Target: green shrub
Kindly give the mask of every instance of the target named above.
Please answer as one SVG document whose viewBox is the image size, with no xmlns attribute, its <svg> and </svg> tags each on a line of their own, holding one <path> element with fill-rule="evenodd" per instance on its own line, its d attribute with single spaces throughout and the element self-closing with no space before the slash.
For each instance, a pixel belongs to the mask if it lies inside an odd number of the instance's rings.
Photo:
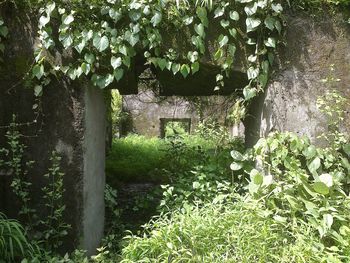
<svg viewBox="0 0 350 263">
<path fill-rule="evenodd" d="M 244 200 L 239 197 L 235 202 L 223 203 L 211 203 L 201 208 L 187 209 L 184 213 L 176 212 L 154 220 L 146 227 L 144 236 L 140 237 L 131 235 L 126 238 L 126 246 L 122 252 L 122 262 L 233 262 L 241 263 L 246 262 L 289 262 L 325 262 L 326 258 L 333 255 L 325 253 L 315 245 L 318 237 L 306 226 L 301 225 L 297 228 L 292 228 L 290 224 L 280 222 L 274 219 L 272 214 L 267 211 L 260 201 Z"/>
<path fill-rule="evenodd" d="M 297 224 L 305 224 L 311 227 L 319 238 L 318 245 L 329 252 L 336 252 L 339 258 L 350 260 L 350 227 L 350 208 L 349 185 L 350 166 L 349 162 L 350 154 L 350 144 L 343 135 L 332 136 L 333 144 L 324 148 L 317 148 L 306 138 L 299 137 L 291 133 L 275 133 L 264 139 L 260 139 L 253 149 L 244 155 L 234 151 L 232 155 L 235 160 L 232 165 L 232 169 L 244 169 L 250 176 L 249 191 L 257 200 L 261 200 L 266 205 L 266 209 L 285 222 Z"/>
</svg>

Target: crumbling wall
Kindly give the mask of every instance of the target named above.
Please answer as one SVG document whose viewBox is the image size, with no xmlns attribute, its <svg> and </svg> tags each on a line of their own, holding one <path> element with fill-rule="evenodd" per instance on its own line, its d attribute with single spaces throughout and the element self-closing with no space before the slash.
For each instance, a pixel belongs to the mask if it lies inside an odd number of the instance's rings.
<svg viewBox="0 0 350 263">
<path fill-rule="evenodd" d="M 328 129 L 326 117 L 318 110 L 316 103 L 318 97 L 324 95 L 327 90 L 335 89 L 350 100 L 350 26 L 347 22 L 345 17 L 340 16 L 335 18 L 329 15 L 324 17 L 314 18 L 306 15 L 292 14 L 287 17 L 287 24 L 286 47 L 279 49 L 279 65 L 272 76 L 266 92 L 252 102 L 248 117 L 245 122 L 247 145 L 252 146 L 260 136 L 264 136 L 273 131 L 291 131 L 301 135 L 309 135 L 314 142 L 322 143 L 316 138 Z M 350 114 L 347 114 L 343 129 L 346 133 L 350 133 Z M 326 83 L 322 80 L 330 76 L 340 79 L 332 84 Z M 334 65 L 334 72 L 329 68 Z M 349 113 L 350 109 L 344 109 Z"/>
<path fill-rule="evenodd" d="M 41 189 L 46 183 L 44 176 L 50 164 L 49 158 L 52 151 L 57 151 L 62 158 L 61 169 L 64 173 L 64 201 L 66 206 L 65 219 L 72 227 L 65 241 L 65 250 L 80 247 L 92 254 L 103 236 L 104 216 L 104 193 L 105 127 L 105 109 L 103 92 L 94 88 L 90 88 L 88 82 L 73 82 L 65 78 L 52 78 L 52 82 L 44 89 L 41 101 L 42 111 L 38 119 L 32 107 L 36 102 L 31 83 L 23 81 L 25 74 L 29 71 L 34 59 L 33 53 L 36 33 L 36 20 L 23 13 L 19 13 L 15 8 L 1 8 L 1 13 L 9 30 L 8 38 L 5 43 L 6 47 L 3 57 L 4 62 L 0 66 L 0 148 L 6 145 L 4 136 L 13 114 L 17 115 L 16 122 L 21 124 L 22 141 L 27 147 L 25 151 L 25 161 L 32 160 L 36 162 L 25 179 L 33 183 L 31 188 L 32 202 L 39 212 L 41 217 L 45 217 L 45 211 L 41 193 Z M 9 217 L 16 217 L 18 209 L 14 196 L 9 186 L 12 176 L 11 171 L 0 171 L 0 210 L 5 212 Z"/>
<path fill-rule="evenodd" d="M 232 125 L 228 120 L 231 108 L 236 100 L 232 97 L 228 96 L 212 96 L 192 97 L 188 98 L 177 96 L 159 96 L 154 91 L 147 89 L 139 89 L 140 93 L 137 95 L 129 95 L 123 96 L 123 110 L 127 115 L 122 125 L 122 135 L 126 135 L 128 132 L 132 132 L 150 137 L 162 137 L 161 119 L 172 119 L 177 120 L 191 119 L 190 132 L 193 132 L 201 121 L 210 119 L 230 128 L 232 135 L 238 136 L 243 134 L 237 134 L 237 127 Z"/>
</svg>

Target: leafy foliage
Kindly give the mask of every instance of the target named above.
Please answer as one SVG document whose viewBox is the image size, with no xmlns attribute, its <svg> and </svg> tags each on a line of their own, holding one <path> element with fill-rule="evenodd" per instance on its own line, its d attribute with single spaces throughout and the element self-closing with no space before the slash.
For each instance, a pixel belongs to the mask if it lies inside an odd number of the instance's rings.
<svg viewBox="0 0 350 263">
<path fill-rule="evenodd" d="M 64 222 L 63 217 L 65 209 L 65 205 L 63 205 L 63 195 L 64 191 L 63 184 L 63 174 L 60 169 L 60 158 L 56 152 L 53 152 L 50 158 L 52 165 L 44 176 L 47 180 L 47 184 L 41 189 L 43 194 L 43 204 L 37 205 L 33 204 L 31 197 L 32 191 L 28 176 L 29 169 L 31 169 L 34 163 L 33 161 L 25 161 L 24 157 L 26 146 L 22 143 L 23 135 L 19 132 L 20 125 L 15 122 L 17 118 L 13 117 L 13 121 L 10 125 L 6 134 L 7 143 L 7 147 L 0 149 L 1 158 L 0 161 L 0 167 L 5 170 L 12 179 L 11 186 L 12 190 L 18 199 L 13 201 L 15 208 L 18 201 L 19 207 L 19 218 L 24 224 L 24 230 L 20 224 L 13 220 L 4 219 L 2 213 L 0 220 L 4 220 L 4 223 L 9 222 L 9 228 L 3 230 L 4 235 L 10 235 L 13 231 L 14 235 L 20 235 L 15 238 L 16 244 L 10 239 L 3 241 L 3 246 L 20 246 L 21 250 L 19 252 L 17 247 L 15 253 L 21 252 L 24 256 L 29 256 L 24 252 L 33 246 L 37 249 L 33 253 L 32 257 L 43 256 L 37 246 L 41 248 L 45 247 L 47 253 L 51 253 L 62 245 L 62 240 L 68 233 L 70 226 Z M 31 246 L 27 247 L 21 245 L 25 241 Z M 17 229 L 11 230 L 10 226 L 15 226 Z M 19 234 L 23 231 L 23 237 Z M 28 242 L 26 235 L 30 237 Z M 38 207 L 41 208 L 39 213 Z M 41 215 L 43 219 L 39 219 Z M 5 230 L 10 232 L 4 232 Z"/>
<path fill-rule="evenodd" d="M 29 169 L 31 168 L 34 162 L 31 161 L 25 162 L 24 157 L 25 145 L 21 142 L 22 136 L 19 131 L 19 127 L 16 123 L 16 118 L 17 117 L 13 116 L 13 120 L 8 129 L 5 136 L 7 141 L 7 148 L 0 148 L 0 167 L 1 167 L 10 173 L 13 178 L 11 185 L 12 190 L 18 199 L 20 208 L 19 212 L 19 216 L 27 222 L 26 226 L 27 230 L 31 230 L 33 228 L 36 210 L 32 208 L 30 204 L 31 200 L 30 195 L 30 188 L 32 184 L 27 177 Z"/>
<path fill-rule="evenodd" d="M 318 148 L 309 143 L 308 139 L 299 137 L 290 133 L 275 133 L 265 139 L 261 139 L 256 145 L 252 151 L 242 155 L 233 151 L 232 155 L 235 160 L 233 168 L 240 167 L 235 164 L 241 164 L 242 169 L 250 175 L 249 191 L 255 198 L 263 201 L 269 210 L 273 212 L 274 217 L 283 222 L 295 224 L 307 224 L 317 231 L 320 239 L 319 246 L 330 252 L 336 251 L 344 257 L 348 257 L 348 249 L 349 243 L 347 239 L 348 224 L 350 220 L 349 207 L 349 195 L 348 178 L 350 172 L 349 155 L 343 151 L 349 147 L 347 143 L 338 148 Z"/>
<path fill-rule="evenodd" d="M 60 161 L 61 159 L 56 152 L 52 152 L 50 159 L 52 166 L 50 167 L 48 172 L 45 176 L 50 182 L 42 189 L 43 193 L 43 198 L 46 208 L 47 213 L 44 219 L 40 221 L 40 225 L 42 229 L 40 233 L 40 238 L 42 243 L 46 248 L 47 250 L 52 251 L 59 248 L 62 244 L 62 240 L 68 233 L 69 228 L 70 230 L 70 225 L 64 222 L 63 215 L 66 207 L 63 203 L 63 195 L 64 191 L 63 184 L 63 178 L 64 174 L 60 170 Z"/>
<path fill-rule="evenodd" d="M 200 62 L 207 52 L 207 31 L 210 24 L 217 24 L 223 33 L 216 37 L 214 60 L 222 69 L 222 73 L 216 76 L 217 85 L 216 89 L 220 89 L 224 84 L 224 75 L 228 75 L 230 71 L 235 65 L 234 61 L 236 50 L 242 47 L 248 52 L 246 66 L 249 85 L 243 90 L 247 101 L 266 85 L 269 69 L 273 61 L 273 53 L 282 29 L 281 13 L 283 9 L 281 5 L 275 0 L 263 1 L 254 0 L 250 1 L 237 0 L 233 1 L 152 1 L 145 3 L 141 1 L 121 1 L 108 0 L 104 1 L 72 1 L 70 5 L 62 5 L 60 1 L 48 2 L 45 8 L 40 8 L 39 33 L 41 43 L 36 53 L 36 64 L 31 75 L 39 81 L 38 86 L 42 86 L 48 82 L 49 73 L 56 74 L 61 71 L 73 80 L 87 75 L 97 87 L 104 88 L 112 83 L 120 80 L 133 65 L 136 56 L 143 56 L 147 63 L 162 70 L 167 70 L 175 74 L 181 74 L 184 78 L 200 70 Z M 56 65 L 46 51 L 61 47 L 75 50 L 75 61 Z M 189 34 L 185 47 L 169 46 L 170 42 L 166 40 L 172 30 Z M 50 67 L 45 66 L 44 61 L 50 62 Z M 60 24 L 58 29 L 52 26 L 56 23 Z M 57 32 L 58 40 L 53 37 Z"/>
</svg>

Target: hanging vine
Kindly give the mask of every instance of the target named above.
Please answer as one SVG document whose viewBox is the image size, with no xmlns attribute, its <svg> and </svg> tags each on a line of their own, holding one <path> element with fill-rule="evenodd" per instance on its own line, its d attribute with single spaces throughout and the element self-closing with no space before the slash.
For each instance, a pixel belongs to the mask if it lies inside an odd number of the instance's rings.
<svg viewBox="0 0 350 263">
<path fill-rule="evenodd" d="M 243 48 L 247 56 L 244 64 L 249 83 L 243 90 L 245 99 L 249 100 L 265 87 L 268 79 L 269 70 L 273 62 L 274 52 L 282 31 L 282 5 L 274 0 L 237 0 L 212 2 L 203 0 L 202 2 L 154 0 L 144 1 L 126 1 L 107 0 L 103 1 L 72 2 L 68 5 L 58 2 L 49 2 L 45 7 L 40 9 L 39 28 L 39 37 L 40 43 L 36 52 L 36 63 L 32 71 L 32 77 L 39 82 L 35 87 L 35 94 L 40 95 L 45 85 L 49 83 L 49 75 L 63 73 L 73 80 L 85 76 L 91 79 L 92 83 L 96 86 L 103 89 L 113 83 L 121 80 L 132 66 L 137 55 L 142 55 L 147 63 L 162 70 L 169 70 L 173 75 L 180 74 L 185 78 L 191 74 L 196 74 L 200 69 L 201 62 L 208 54 L 207 40 L 209 24 L 218 24 L 220 33 L 214 41 L 214 49 L 213 62 L 221 68 L 221 73 L 216 76 L 217 86 L 212 89 L 219 89 L 224 86 L 224 75 L 228 76 L 235 65 L 236 51 Z M 167 38 L 174 30 L 184 33 L 187 51 L 178 51 L 178 45 L 171 46 Z M 56 63 L 49 54 L 58 49 L 73 51 L 74 61 Z"/>
</svg>

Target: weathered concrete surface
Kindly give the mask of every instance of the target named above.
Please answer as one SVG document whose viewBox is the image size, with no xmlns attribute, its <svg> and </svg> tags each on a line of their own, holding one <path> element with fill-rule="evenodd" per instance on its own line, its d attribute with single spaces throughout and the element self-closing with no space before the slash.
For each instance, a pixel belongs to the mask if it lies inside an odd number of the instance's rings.
<svg viewBox="0 0 350 263">
<path fill-rule="evenodd" d="M 93 87 L 86 87 L 84 99 L 85 105 L 85 123 L 83 149 L 84 168 L 83 191 L 83 235 L 82 246 L 91 256 L 95 251 L 96 247 L 98 247 L 103 236 L 104 226 L 104 200 L 105 178 L 105 156 L 106 120 L 104 92 Z"/>
<path fill-rule="evenodd" d="M 32 203 L 37 210 L 41 219 L 47 215 L 43 201 L 41 189 L 48 181 L 44 176 L 50 166 L 49 158 L 52 151 L 56 150 L 62 158 L 61 169 L 64 174 L 64 184 L 65 192 L 63 196 L 66 207 L 64 218 L 72 227 L 65 241 L 63 250 L 70 250 L 77 247 L 88 250 L 88 254 L 92 254 L 98 245 L 103 233 L 104 219 L 104 164 L 105 144 L 104 123 L 105 119 L 104 98 L 100 91 L 94 90 L 85 83 L 73 82 L 65 78 L 54 79 L 45 89 L 41 100 L 42 112 L 35 123 L 36 115 L 32 108 L 36 100 L 32 86 L 28 83 L 22 81 L 23 77 L 28 71 L 34 59 L 33 50 L 37 28 L 31 17 L 25 14 L 20 13 L 14 8 L 9 7 L 0 9 L 1 14 L 9 28 L 9 33 L 3 58 L 5 62 L 0 65 L 0 148 L 6 145 L 4 135 L 7 130 L 7 125 L 11 122 L 13 113 L 18 116 L 16 121 L 21 124 L 22 141 L 27 147 L 25 151 L 25 161 L 34 160 L 35 164 L 24 178 L 32 183 L 31 191 Z M 11 171 L 0 170 L 0 210 L 13 218 L 17 217 L 18 204 L 9 186 L 12 180 Z"/>
<path fill-rule="evenodd" d="M 306 16 L 299 16 L 289 15 L 287 23 L 286 47 L 279 51 L 279 67 L 273 75 L 266 92 L 252 102 L 249 115 L 245 122 L 246 130 L 246 141 L 249 146 L 253 145 L 260 136 L 266 136 L 269 132 L 277 130 L 282 131 L 289 131 L 310 136 L 314 142 L 319 135 L 327 130 L 327 120 L 318 109 L 316 103 L 318 97 L 324 95 L 327 90 L 336 89 L 346 97 L 350 98 L 350 27 L 342 17 L 332 18 L 327 18 L 316 20 Z M 341 79 L 333 84 L 323 83 L 322 79 L 331 76 Z M 347 114 L 343 129 L 348 133 L 350 132 L 350 114 Z M 330 72 L 330 65 L 334 64 L 335 72 Z M 347 112 L 349 112 L 350 108 L 346 108 Z"/>
<path fill-rule="evenodd" d="M 160 96 L 155 92 L 149 89 L 144 89 L 140 88 L 140 93 L 137 95 L 131 95 L 123 96 L 123 111 L 128 114 L 128 119 L 122 123 L 122 129 L 121 134 L 125 136 L 128 132 L 132 132 L 150 137 L 163 137 L 163 132 L 161 122 L 165 119 L 174 121 L 188 119 L 190 120 L 190 133 L 194 131 L 200 121 L 209 120 L 215 121 L 229 128 L 232 136 L 243 136 L 242 130 L 237 126 L 233 126 L 228 120 L 231 108 L 235 102 L 234 96 L 204 96 L 198 97 Z"/>
</svg>

